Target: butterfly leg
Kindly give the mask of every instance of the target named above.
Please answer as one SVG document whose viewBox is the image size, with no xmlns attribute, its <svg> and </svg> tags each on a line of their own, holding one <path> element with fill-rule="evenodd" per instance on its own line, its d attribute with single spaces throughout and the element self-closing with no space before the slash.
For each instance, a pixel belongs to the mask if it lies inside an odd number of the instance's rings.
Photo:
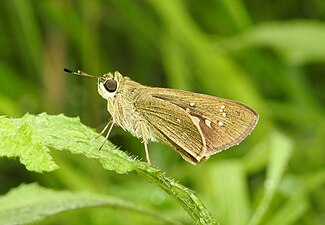
<svg viewBox="0 0 325 225">
<path fill-rule="evenodd" d="M 146 156 L 147 161 L 149 165 L 152 165 L 151 162 L 148 149 L 148 145 L 147 141 L 143 138 L 143 142 L 145 150 Z"/>
<path fill-rule="evenodd" d="M 135 124 L 134 128 L 137 132 L 141 134 L 140 137 L 142 137 L 142 142 L 144 145 L 146 155 L 146 159 L 149 165 L 151 165 L 151 162 L 148 147 L 148 139 L 149 141 L 148 134 L 148 130 L 145 122 L 143 121 L 139 121 Z"/>
<path fill-rule="evenodd" d="M 107 129 L 112 122 L 112 119 L 110 119 L 101 132 L 94 138 L 89 142 L 91 143 L 95 140 L 102 136 L 102 135 Z"/>
<path fill-rule="evenodd" d="M 106 136 L 104 140 L 99 149 L 99 150 L 102 149 L 102 148 L 107 140 L 110 133 L 114 125 L 114 122 L 112 120 L 111 118 L 103 129 L 95 138 L 90 141 L 91 144 L 94 140 L 95 140 L 102 136 L 108 128 L 110 125 L 109 131 L 108 131 Z"/>
<path fill-rule="evenodd" d="M 100 151 L 108 139 L 109 136 L 112 129 L 115 124 L 114 122 L 110 121 L 105 127 L 103 130 L 103 131 L 100 132 L 100 136 L 103 134 L 108 127 L 110 123 L 109 131 L 108 129 L 108 131 L 105 137 L 105 138 L 102 143 L 100 147 L 99 148 Z"/>
</svg>

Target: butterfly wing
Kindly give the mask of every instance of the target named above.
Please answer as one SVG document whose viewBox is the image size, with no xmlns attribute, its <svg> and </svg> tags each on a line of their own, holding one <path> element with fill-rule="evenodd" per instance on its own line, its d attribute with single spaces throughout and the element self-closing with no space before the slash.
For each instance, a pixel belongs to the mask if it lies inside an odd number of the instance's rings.
<svg viewBox="0 0 325 225">
<path fill-rule="evenodd" d="M 198 121 L 199 128 L 204 137 L 206 144 L 206 150 L 204 154 L 205 158 L 209 156 L 238 144 L 248 136 L 254 128 L 258 120 L 258 114 L 251 108 L 241 103 L 234 101 L 215 97 L 207 95 L 178 90 L 160 88 L 151 93 L 153 97 L 167 102 L 179 107 L 189 115 L 193 120 Z"/>
<path fill-rule="evenodd" d="M 187 112 L 180 107 L 168 101 L 158 98 L 146 93 L 135 101 L 134 105 L 138 112 L 140 112 L 147 122 L 151 125 L 155 138 L 165 143 L 173 148 L 187 161 L 194 164 L 201 160 L 205 156 L 206 148 L 205 140 L 201 131 L 197 123 L 189 116 Z"/>
<path fill-rule="evenodd" d="M 160 88 L 146 88 L 146 98 L 135 102 L 135 106 L 143 116 L 155 129 L 155 133 L 158 139 L 171 146 L 182 155 L 184 159 L 194 164 L 209 156 L 238 144 L 248 136 L 254 128 L 258 120 L 258 114 L 251 108 L 241 103 L 234 101 L 211 96 L 207 95 L 194 93 L 180 90 Z"/>
</svg>

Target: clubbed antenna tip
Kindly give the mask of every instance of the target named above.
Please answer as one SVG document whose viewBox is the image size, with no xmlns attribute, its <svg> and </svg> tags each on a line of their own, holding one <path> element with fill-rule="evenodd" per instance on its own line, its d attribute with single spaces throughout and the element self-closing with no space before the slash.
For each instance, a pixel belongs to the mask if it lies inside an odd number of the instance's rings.
<svg viewBox="0 0 325 225">
<path fill-rule="evenodd" d="M 64 72 L 71 73 L 73 73 L 73 71 L 69 69 L 65 68 L 64 67 Z"/>
<path fill-rule="evenodd" d="M 64 72 L 70 73 L 75 75 L 89 77 L 93 78 L 97 78 L 96 76 L 90 75 L 86 73 L 79 70 L 75 71 L 69 70 L 71 69 L 64 68 Z"/>
</svg>

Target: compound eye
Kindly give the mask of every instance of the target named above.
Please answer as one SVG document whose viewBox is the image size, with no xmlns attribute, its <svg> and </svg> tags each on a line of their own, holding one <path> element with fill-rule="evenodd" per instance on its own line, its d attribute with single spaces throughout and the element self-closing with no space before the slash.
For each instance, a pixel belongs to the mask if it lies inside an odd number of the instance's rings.
<svg viewBox="0 0 325 225">
<path fill-rule="evenodd" d="M 115 92 L 117 88 L 117 81 L 114 80 L 114 79 L 111 79 L 107 80 L 104 84 L 105 89 L 109 92 Z"/>
</svg>

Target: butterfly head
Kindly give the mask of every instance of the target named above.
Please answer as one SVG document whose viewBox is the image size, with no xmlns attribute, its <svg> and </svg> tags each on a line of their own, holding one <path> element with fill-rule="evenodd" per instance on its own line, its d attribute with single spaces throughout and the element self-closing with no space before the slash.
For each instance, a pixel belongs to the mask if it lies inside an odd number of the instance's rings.
<svg viewBox="0 0 325 225">
<path fill-rule="evenodd" d="M 98 91 L 99 93 L 103 98 L 108 100 L 109 99 L 114 98 L 114 97 L 118 91 L 120 82 L 123 78 L 123 76 L 117 71 L 113 73 L 108 73 L 98 78 Z"/>
<path fill-rule="evenodd" d="M 65 72 L 80 76 L 88 77 L 93 78 L 97 78 L 98 80 L 98 91 L 99 93 L 103 98 L 108 100 L 114 98 L 114 97 L 118 91 L 120 82 L 123 80 L 123 76 L 118 72 L 110 73 L 105 74 L 100 77 L 94 76 L 86 73 L 80 70 L 75 71 L 68 69 L 64 69 Z"/>
</svg>

